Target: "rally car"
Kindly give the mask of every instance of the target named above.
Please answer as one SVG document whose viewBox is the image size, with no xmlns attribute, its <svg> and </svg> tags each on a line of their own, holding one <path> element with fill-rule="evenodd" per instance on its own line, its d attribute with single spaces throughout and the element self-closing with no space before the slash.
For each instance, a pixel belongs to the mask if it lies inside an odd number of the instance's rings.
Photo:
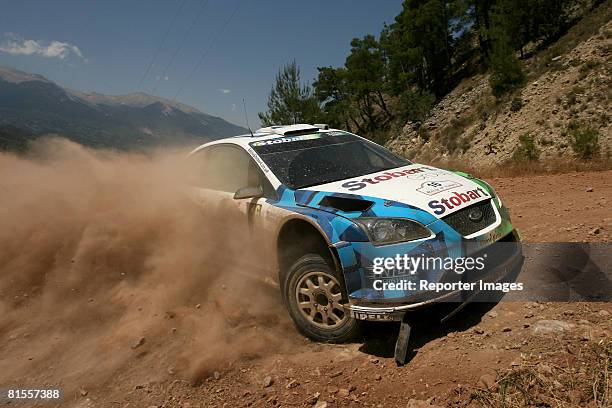
<svg viewBox="0 0 612 408">
<path fill-rule="evenodd" d="M 412 271 L 385 264 L 386 268 L 380 268 L 382 259 L 399 259 L 405 255 L 459 260 L 495 243 L 518 242 L 519 237 L 501 200 L 487 183 L 461 172 L 443 170 L 429 165 L 413 163 L 368 140 L 346 131 L 330 129 L 327 125 L 303 125 L 263 127 L 254 133 L 215 141 L 200 146 L 191 153 L 190 159 L 199 164 L 202 174 L 190 190 L 202 205 L 211 207 L 220 202 L 225 210 L 233 210 L 244 223 L 246 233 L 252 234 L 265 249 L 260 251 L 270 263 L 270 270 L 279 287 L 290 316 L 303 334 L 318 341 L 344 341 L 356 335 L 359 320 L 399 320 L 408 311 L 445 300 L 464 301 L 464 291 L 460 286 L 438 291 L 427 285 L 415 286 L 409 282 L 467 282 L 482 278 L 495 283 L 521 267 L 523 259 L 520 251 L 502 251 L 487 261 L 486 268 L 463 274 L 438 264 Z"/>
</svg>

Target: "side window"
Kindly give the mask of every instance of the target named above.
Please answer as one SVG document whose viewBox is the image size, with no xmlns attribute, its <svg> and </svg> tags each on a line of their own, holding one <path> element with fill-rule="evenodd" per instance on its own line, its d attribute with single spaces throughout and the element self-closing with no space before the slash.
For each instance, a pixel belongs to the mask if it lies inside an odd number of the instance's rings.
<svg viewBox="0 0 612 408">
<path fill-rule="evenodd" d="M 245 187 L 254 187 L 261 186 L 264 192 L 264 196 L 270 198 L 276 197 L 276 193 L 267 179 L 261 170 L 248 154 L 240 148 L 230 145 L 213 145 L 196 154 L 194 158 L 195 162 L 193 167 L 197 173 L 197 176 L 191 177 L 193 185 L 203 188 L 220 191 L 234 193 L 239 189 Z"/>
<path fill-rule="evenodd" d="M 249 179 L 250 156 L 239 148 L 229 145 L 217 145 L 210 148 L 205 157 L 206 163 L 204 167 L 203 181 L 203 187 L 215 190 L 233 193 L 239 189 L 248 185 Z"/>
</svg>

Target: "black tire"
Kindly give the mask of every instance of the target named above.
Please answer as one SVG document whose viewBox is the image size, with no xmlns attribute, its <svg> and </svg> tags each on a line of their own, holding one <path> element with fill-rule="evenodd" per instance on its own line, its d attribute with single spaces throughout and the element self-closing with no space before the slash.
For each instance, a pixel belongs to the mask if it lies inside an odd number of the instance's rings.
<svg viewBox="0 0 612 408">
<path fill-rule="evenodd" d="M 284 299 L 290 315 L 300 332 L 311 339 L 322 342 L 344 342 L 355 338 L 359 332 L 360 327 L 359 322 L 351 317 L 339 305 L 347 303 L 347 296 L 343 278 L 320 254 L 307 254 L 296 260 L 287 272 L 282 286 Z M 303 305 L 309 301 L 311 308 Z M 302 288 L 302 292 L 298 292 L 298 284 Z M 310 295 L 305 295 L 303 291 L 310 291 Z M 310 281 L 310 287 L 306 281 Z M 319 285 L 319 281 L 324 283 Z"/>
</svg>

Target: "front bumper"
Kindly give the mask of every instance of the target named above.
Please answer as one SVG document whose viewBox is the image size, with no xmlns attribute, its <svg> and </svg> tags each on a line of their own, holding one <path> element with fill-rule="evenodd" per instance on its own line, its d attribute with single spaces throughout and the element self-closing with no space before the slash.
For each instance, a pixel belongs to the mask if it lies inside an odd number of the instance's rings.
<svg viewBox="0 0 612 408">
<path fill-rule="evenodd" d="M 483 293 L 481 283 L 513 283 L 521 270 L 524 262 L 524 257 L 519 243 L 517 242 L 515 251 L 503 262 L 488 270 L 483 274 L 475 279 L 465 279 L 463 283 L 473 283 L 473 290 L 452 290 L 444 292 L 431 292 L 419 294 L 422 300 L 418 301 L 392 302 L 371 302 L 350 298 L 345 310 L 354 318 L 360 320 L 389 321 L 400 321 L 407 312 L 442 303 L 464 303 L 472 301 Z M 489 301 L 498 299 L 496 295 L 493 299 L 492 293 L 487 293 L 483 300 Z"/>
</svg>

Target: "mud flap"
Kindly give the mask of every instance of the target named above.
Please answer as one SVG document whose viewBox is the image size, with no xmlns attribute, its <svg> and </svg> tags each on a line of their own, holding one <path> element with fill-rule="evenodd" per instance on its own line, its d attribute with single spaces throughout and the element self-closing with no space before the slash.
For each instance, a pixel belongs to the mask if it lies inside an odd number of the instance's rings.
<svg viewBox="0 0 612 408">
<path fill-rule="evenodd" d="M 406 313 L 402 318 L 399 332 L 395 347 L 394 358 L 396 362 L 399 366 L 406 364 L 407 360 L 409 341 L 411 330 L 411 328 L 407 322 Z"/>
</svg>

